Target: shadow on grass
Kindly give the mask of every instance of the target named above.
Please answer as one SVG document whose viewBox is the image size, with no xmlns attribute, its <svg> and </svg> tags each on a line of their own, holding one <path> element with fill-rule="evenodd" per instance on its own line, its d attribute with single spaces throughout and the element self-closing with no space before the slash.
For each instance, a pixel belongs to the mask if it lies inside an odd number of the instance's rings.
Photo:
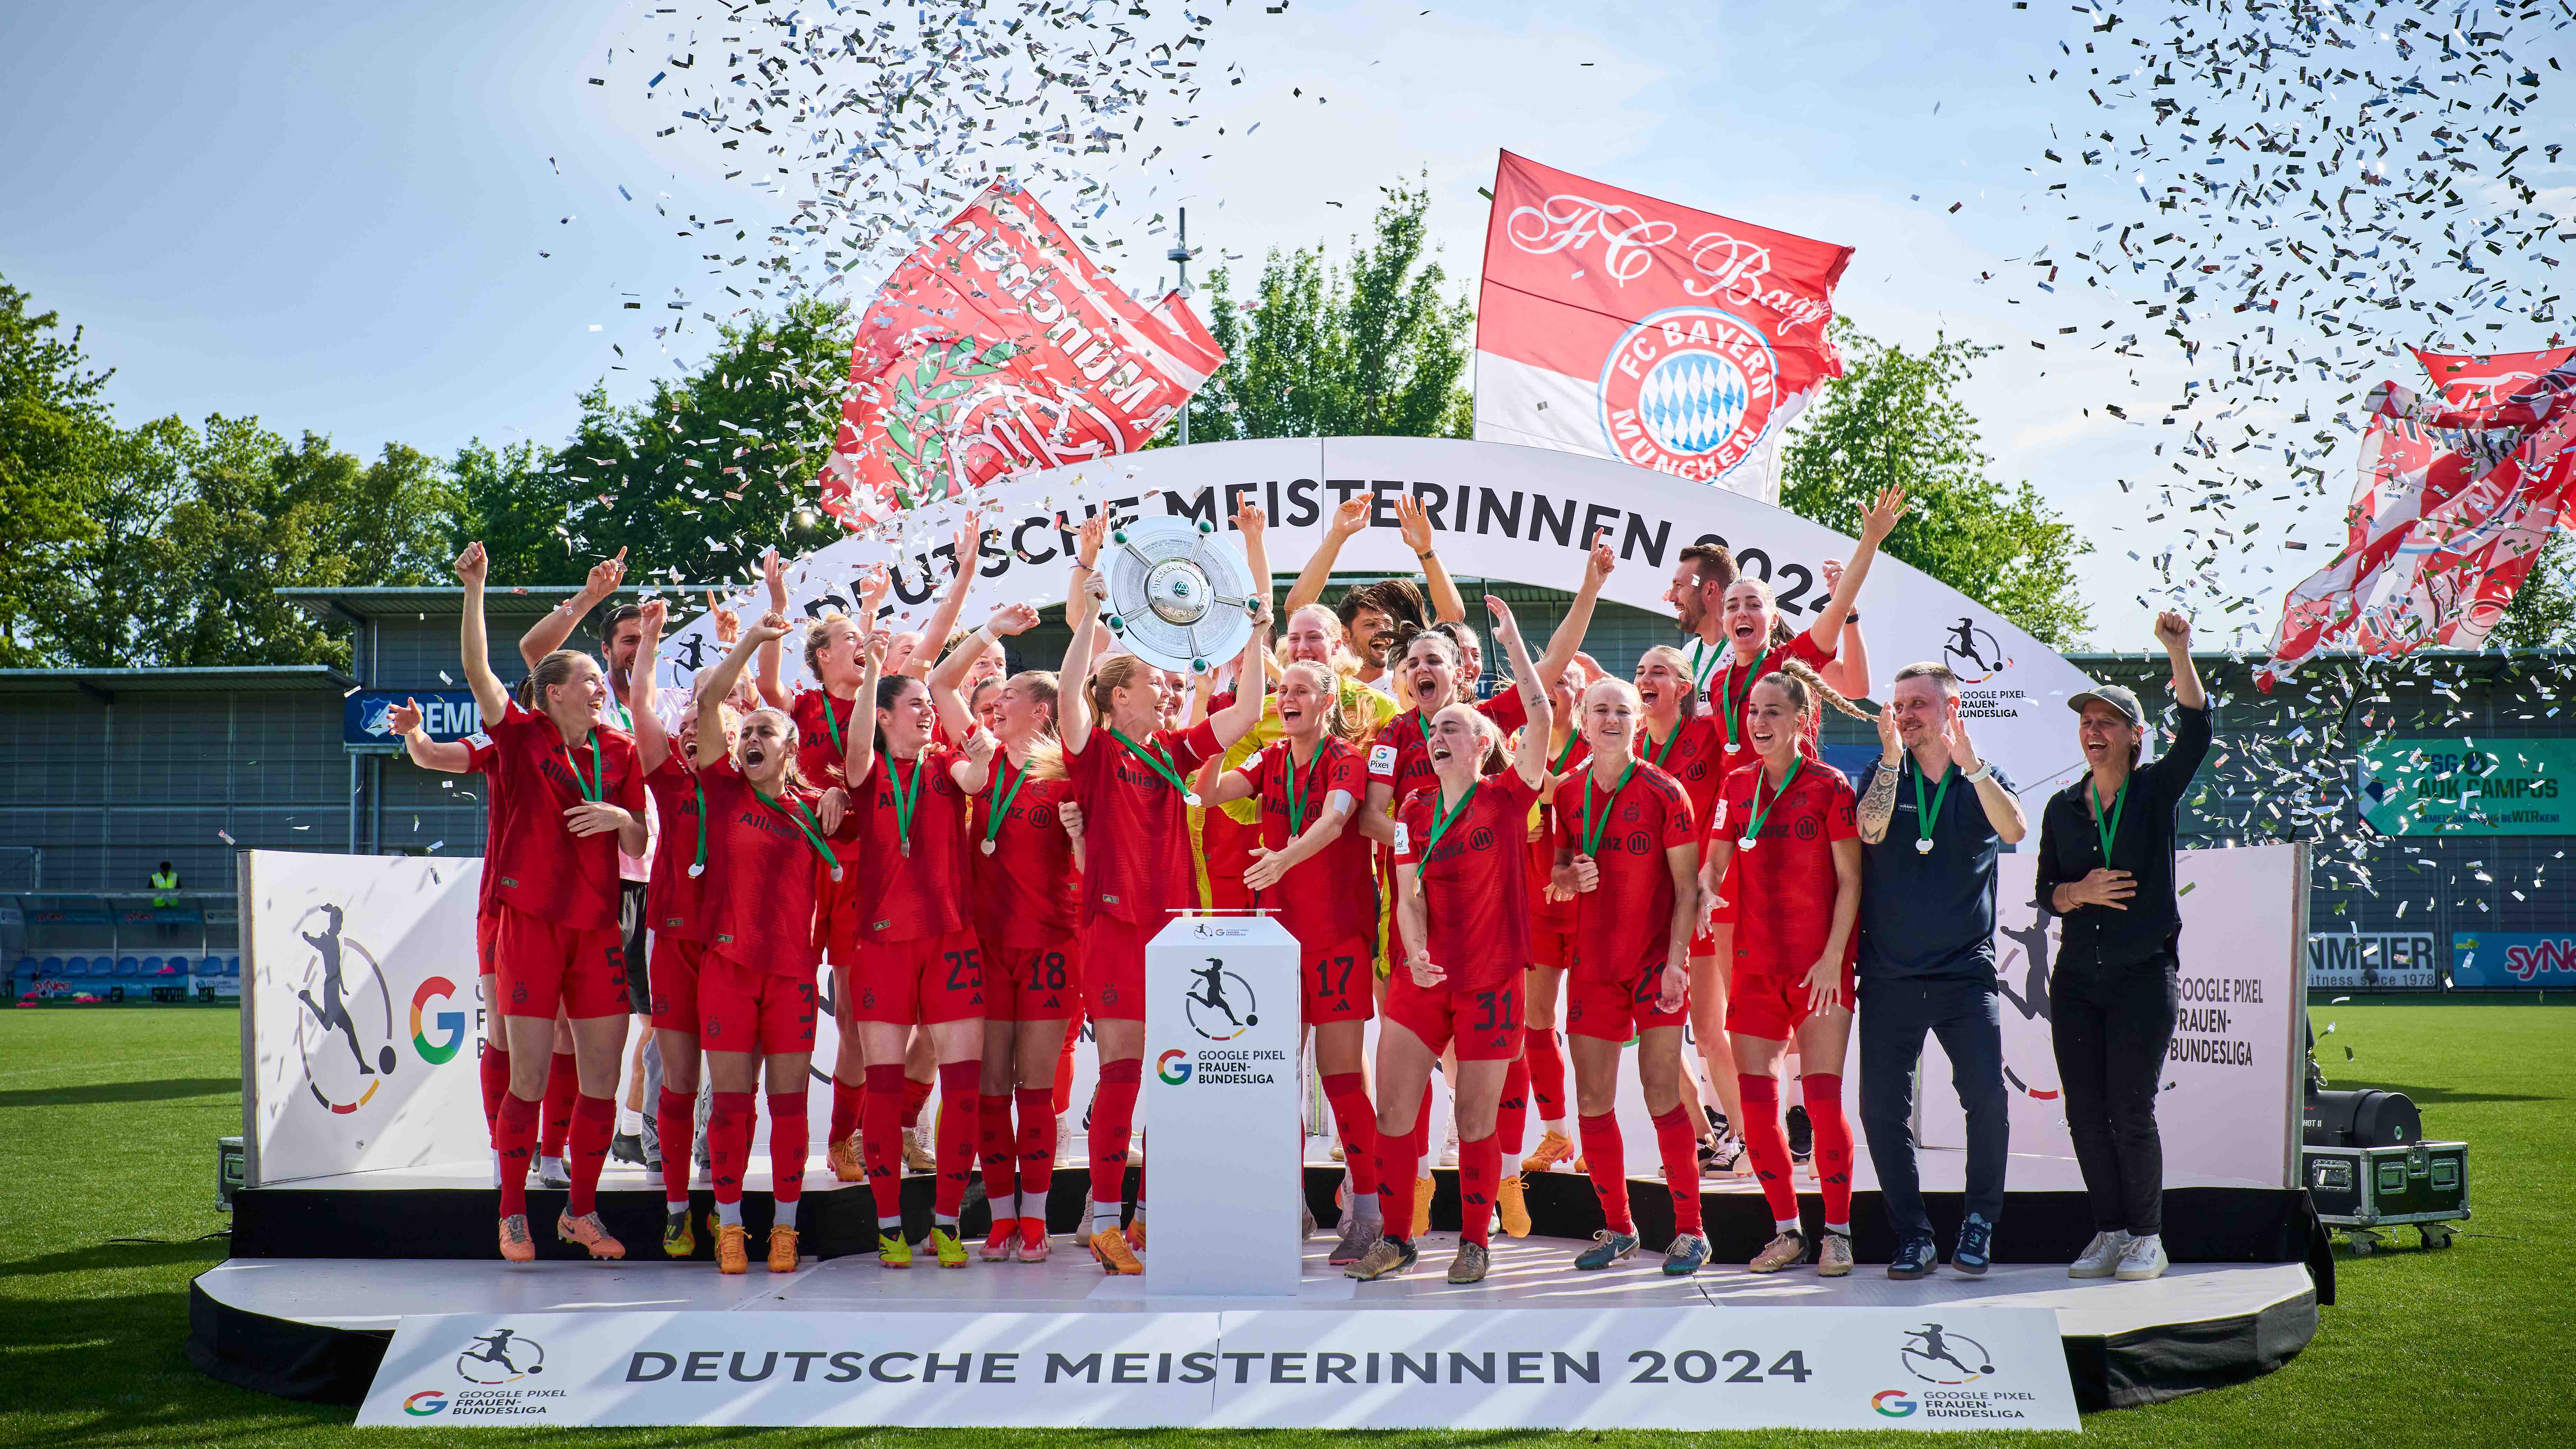
<svg viewBox="0 0 2576 1449">
<path fill-rule="evenodd" d="M 9 1325 L 0 1335 L 10 1351 L 0 1357 L 0 1402 L 14 1415 L 62 1416 L 43 1433 L 47 1445 L 72 1445 L 155 1437 L 175 1442 L 218 1423 L 227 1437 L 310 1424 L 346 1424 L 348 1411 L 272 1399 L 223 1385 L 197 1372 L 184 1355 L 187 1313 L 185 1290 L 167 1290 L 119 1296 L 58 1298 L 37 1306 L 13 1302 L 0 1310 Z"/>
<path fill-rule="evenodd" d="M 2382 1090 L 2402 1093 L 2420 1108 L 2446 1104 L 2543 1102 L 2564 1099 L 2545 1095 L 2458 1091 L 2438 1086 L 2416 1086 L 2376 1082 L 2362 1083 L 2335 1083 L 2338 1088 L 2357 1090 Z"/>
<path fill-rule="evenodd" d="M 229 1237 L 219 1236 L 196 1241 L 109 1243 L 0 1263 L 0 1280 L 106 1270 L 123 1270 L 198 1263 L 210 1268 L 230 1257 Z M 6 1315 L 16 1320 L 7 1332 L 0 1332 L 0 1342 L 16 1342 L 19 1329 L 41 1326 L 35 1321 L 44 1316 L 32 1310 Z"/>
<path fill-rule="evenodd" d="M 34 1088 L 0 1091 L 0 1109 L 141 1102 L 236 1094 L 242 1089 L 238 1078 L 184 1078 L 92 1084 L 52 1088 Z"/>
</svg>

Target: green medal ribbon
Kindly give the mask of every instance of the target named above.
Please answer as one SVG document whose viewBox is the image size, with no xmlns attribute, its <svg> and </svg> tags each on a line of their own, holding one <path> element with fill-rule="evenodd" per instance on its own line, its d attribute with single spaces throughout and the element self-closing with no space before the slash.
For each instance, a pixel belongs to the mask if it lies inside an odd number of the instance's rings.
<svg viewBox="0 0 2576 1449">
<path fill-rule="evenodd" d="M 1736 842 L 1739 849 L 1748 851 L 1756 847 L 1762 826 L 1771 810 L 1790 789 L 1803 766 L 1804 754 L 1795 755 L 1781 785 L 1767 805 L 1762 803 L 1760 796 L 1765 775 L 1758 772 L 1752 798 L 1753 812 L 1746 831 Z"/>
<path fill-rule="evenodd" d="M 988 818 L 981 847 L 982 853 L 989 856 L 995 852 L 997 837 L 1008 810 L 1028 777 L 1028 771 L 1024 766 L 1016 778 L 1011 778 L 1007 753 L 997 750 L 996 771 L 988 790 Z M 1009 785 L 1006 791 L 1001 788 L 1006 779 Z"/>
<path fill-rule="evenodd" d="M 796 825 L 814 851 L 830 868 L 830 878 L 836 882 L 842 879 L 842 867 L 834 857 L 812 812 L 801 800 L 795 801 L 796 810 L 792 813 L 783 805 L 754 786 L 751 792 L 772 810 Z"/>
<path fill-rule="evenodd" d="M 1107 732 L 1138 759 L 1146 764 L 1182 795 L 1185 804 L 1197 804 L 1198 800 L 1176 768 L 1160 752 L 1160 746 L 1149 747 L 1141 746 L 1112 726 Z"/>
<path fill-rule="evenodd" d="M 1457 819 L 1465 813 L 1481 785 L 1480 778 L 1471 784 L 1454 809 L 1445 813 L 1441 812 L 1438 786 L 1434 786 L 1434 828 L 1423 845 L 1416 867 L 1418 881 L 1426 870 L 1430 854 Z"/>
<path fill-rule="evenodd" d="M 2125 805 L 2126 780 L 2106 808 L 2100 797 L 2097 784 L 2087 783 L 2095 809 L 2095 823 L 2102 852 L 2103 865 L 2108 868 L 2111 862 L 2112 848 Z"/>
<path fill-rule="evenodd" d="M 1551 767 L 1551 773 L 1562 773 L 1580 741 L 1580 730 L 1576 729 L 1569 732 L 1569 738 L 1558 753 Z"/>
<path fill-rule="evenodd" d="M 1930 854 L 1934 847 L 1933 836 L 1937 820 L 1949 785 L 1958 772 L 1954 764 L 1945 765 L 1945 771 L 1927 809 L 1925 802 L 1922 772 L 1912 759 L 1910 753 L 1902 765 L 1911 769 L 1914 796 L 1918 811 L 1918 838 L 1915 847 L 1918 854 Z"/>
<path fill-rule="evenodd" d="M 595 728 L 589 736 L 592 770 L 587 780 L 583 777 L 578 758 L 568 746 L 565 750 L 565 757 L 576 781 L 578 791 L 586 801 L 599 802 L 604 798 L 604 768 L 601 761 L 598 736 Z"/>
<path fill-rule="evenodd" d="M 834 697 L 825 689 L 823 693 L 823 712 L 836 754 L 846 755 L 846 747 L 843 740 L 842 728 L 834 708 Z M 856 700 L 852 701 L 855 709 Z"/>
<path fill-rule="evenodd" d="M 1305 800 L 1313 791 L 1301 788 L 1300 773 L 1294 760 L 1293 751 L 1284 737 L 1281 742 L 1283 754 L 1283 773 L 1291 840 L 1302 833 L 1305 817 Z M 1320 739 L 1314 756 L 1310 758 L 1305 773 L 1312 774 L 1320 763 L 1324 752 Z"/>
<path fill-rule="evenodd" d="M 1739 712 L 1733 701 L 1731 691 L 1732 670 L 1720 677 L 1718 710 L 1726 729 L 1726 753 L 1733 754 L 1738 751 Z M 1760 677 L 1772 654 L 1772 649 L 1766 648 L 1747 670 L 1746 677 L 1747 692 Z"/>
<path fill-rule="evenodd" d="M 915 767 L 908 787 L 895 768 L 897 763 L 889 754 L 886 761 L 886 770 L 893 787 L 900 851 L 906 857 L 910 857 L 910 832 L 924 770 L 925 756 L 915 756 Z"/>
<path fill-rule="evenodd" d="M 703 876 L 707 855 L 707 814 L 702 782 L 693 770 L 691 774 L 697 809 L 697 845 L 695 859 L 687 871 L 687 875 L 693 879 Z"/>
<path fill-rule="evenodd" d="M 1596 822 L 1592 812 L 1592 793 L 1594 772 L 1587 770 L 1584 780 L 1584 791 L 1582 805 L 1582 825 L 1583 855 L 1597 859 L 1597 851 L 1617 796 L 1629 782 L 1640 762 L 1633 757 L 1604 800 L 1601 814 Z"/>
<path fill-rule="evenodd" d="M 1675 726 L 1662 743 L 1650 752 L 1651 760 L 1658 768 L 1662 767 L 1680 733 L 1687 724 L 1687 720 L 1677 720 Z"/>
<path fill-rule="evenodd" d="M 1710 678 L 1724 658 L 1726 651 L 1723 647 L 1713 653 L 1705 655 L 1708 663 L 1703 663 L 1706 641 L 1694 638 L 1690 666 L 1696 692 L 1705 693 Z"/>
</svg>

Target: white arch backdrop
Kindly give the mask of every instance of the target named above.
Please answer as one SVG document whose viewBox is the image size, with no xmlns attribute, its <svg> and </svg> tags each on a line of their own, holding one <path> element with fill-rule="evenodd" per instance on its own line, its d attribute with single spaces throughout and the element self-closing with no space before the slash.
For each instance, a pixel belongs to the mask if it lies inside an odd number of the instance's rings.
<svg viewBox="0 0 2576 1449">
<path fill-rule="evenodd" d="M 1068 580 L 1074 523 L 1105 506 L 1123 513 L 1165 513 L 1226 522 L 1246 499 L 1266 510 L 1271 568 L 1292 576 L 1308 559 L 1333 508 L 1349 496 L 1375 499 L 1374 523 L 1344 547 L 1337 569 L 1394 575 L 1419 571 L 1394 526 L 1393 498 L 1408 491 L 1422 499 L 1454 573 L 1569 589 L 1579 580 L 1584 541 L 1606 526 L 1620 556 L 1603 598 L 1660 614 L 1678 550 L 1698 540 L 1724 541 L 1752 574 L 1769 578 L 1793 627 L 1810 622 L 1823 599 L 1822 561 L 1849 557 L 1853 541 L 1788 512 L 1743 496 L 1612 461 L 1522 446 L 1441 439 L 1358 437 L 1242 441 L 1153 450 L 1040 472 L 987 490 L 978 502 L 987 519 L 969 625 L 995 602 L 1060 602 Z M 2081 768 L 2066 697 L 2089 682 L 2072 665 L 1987 607 L 1892 558 L 1879 559 L 1858 602 L 1881 680 L 1906 661 L 1943 660 L 1960 673 L 1979 751 L 2002 766 L 2035 810 L 2041 795 Z M 883 612 L 894 628 L 918 627 L 950 575 L 964 504 L 954 500 L 918 511 L 897 543 L 857 534 L 795 561 L 788 570 L 791 607 L 801 614 L 851 606 L 857 579 L 875 562 L 895 564 L 897 581 Z M 719 657 L 704 614 L 674 632 L 660 656 L 663 682 L 679 686 Z M 731 603 L 751 613 L 757 592 L 747 589 Z M 802 676 L 802 660 L 785 650 L 790 675 Z"/>
</svg>

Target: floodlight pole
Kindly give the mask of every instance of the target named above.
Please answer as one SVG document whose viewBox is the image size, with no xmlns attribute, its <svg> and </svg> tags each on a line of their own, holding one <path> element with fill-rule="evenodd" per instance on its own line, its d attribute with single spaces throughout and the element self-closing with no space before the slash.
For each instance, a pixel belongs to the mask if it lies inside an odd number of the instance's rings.
<svg viewBox="0 0 2576 1449">
<path fill-rule="evenodd" d="M 1184 307 L 1192 294 L 1187 268 L 1194 253 L 1187 243 L 1186 222 L 1186 207 L 1178 209 L 1178 229 L 1175 243 L 1166 253 L 1167 260 L 1177 263 L 1179 280 L 1177 291 Z M 1181 409 L 1179 423 L 1179 444 L 1186 447 L 1191 443 L 1189 403 L 1185 400 Z"/>
</svg>

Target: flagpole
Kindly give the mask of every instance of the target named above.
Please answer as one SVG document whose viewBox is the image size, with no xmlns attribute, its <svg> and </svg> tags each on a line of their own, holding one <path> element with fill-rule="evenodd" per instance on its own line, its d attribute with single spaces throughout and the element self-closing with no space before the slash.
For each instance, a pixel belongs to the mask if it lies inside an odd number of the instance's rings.
<svg viewBox="0 0 2576 1449">
<path fill-rule="evenodd" d="M 1178 265 L 1178 295 L 1185 307 L 1192 293 L 1188 277 L 1188 266 L 1193 254 L 1187 243 L 1186 206 L 1177 209 L 1178 217 L 1176 243 L 1167 251 L 1166 258 Z M 1181 446 L 1188 446 L 1191 442 L 1189 405 L 1186 399 L 1180 411 L 1178 441 Z"/>
</svg>

